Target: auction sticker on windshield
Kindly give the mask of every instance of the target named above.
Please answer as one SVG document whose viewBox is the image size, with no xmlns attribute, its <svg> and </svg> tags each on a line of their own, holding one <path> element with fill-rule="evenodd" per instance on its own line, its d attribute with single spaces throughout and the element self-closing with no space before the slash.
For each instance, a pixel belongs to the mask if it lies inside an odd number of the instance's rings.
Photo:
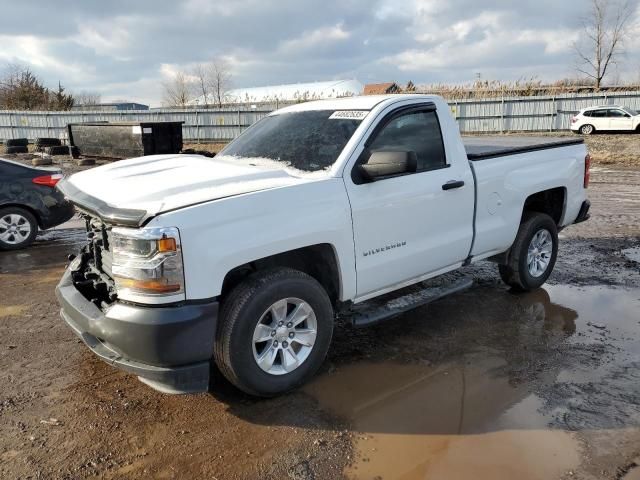
<svg viewBox="0 0 640 480">
<path fill-rule="evenodd" d="M 328 119 L 340 119 L 345 120 L 343 119 L 354 120 L 363 120 L 367 115 L 370 111 L 354 110 L 347 110 L 343 111 L 335 111 Z"/>
</svg>

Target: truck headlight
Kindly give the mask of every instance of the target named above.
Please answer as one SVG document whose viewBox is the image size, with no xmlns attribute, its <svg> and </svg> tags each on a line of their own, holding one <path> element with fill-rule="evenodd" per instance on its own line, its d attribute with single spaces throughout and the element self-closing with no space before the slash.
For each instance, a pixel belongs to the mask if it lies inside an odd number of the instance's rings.
<svg viewBox="0 0 640 480">
<path fill-rule="evenodd" d="M 111 231 L 112 274 L 116 287 L 118 298 L 141 303 L 167 303 L 185 300 L 184 276 L 183 265 L 179 232 L 177 228 L 147 228 L 135 229 L 115 227 Z"/>
</svg>

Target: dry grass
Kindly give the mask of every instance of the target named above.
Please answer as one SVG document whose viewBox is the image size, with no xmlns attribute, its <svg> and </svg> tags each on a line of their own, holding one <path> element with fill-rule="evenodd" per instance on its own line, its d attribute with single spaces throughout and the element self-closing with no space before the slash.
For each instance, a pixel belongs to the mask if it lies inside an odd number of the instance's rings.
<svg viewBox="0 0 640 480">
<path fill-rule="evenodd" d="M 490 81 L 478 81 L 471 83 L 457 85 L 443 84 L 420 85 L 414 90 L 419 93 L 440 95 L 448 100 L 479 99 L 510 97 L 551 96 L 565 94 L 590 93 L 596 92 L 595 88 L 584 81 L 576 80 L 564 80 L 549 84 L 532 78 L 512 82 Z M 610 92 L 619 91 L 638 90 L 638 86 L 630 86 L 609 87 L 605 89 Z"/>
<path fill-rule="evenodd" d="M 228 143 L 184 143 L 183 150 L 191 149 L 196 150 L 201 150 L 210 152 L 218 154 Z"/>
<path fill-rule="evenodd" d="M 584 139 L 592 159 L 593 164 L 598 165 L 614 165 L 618 166 L 640 168 L 640 134 L 597 134 L 581 137 L 573 135 L 568 132 L 512 132 L 504 135 L 548 136 L 559 137 L 580 138 Z"/>
<path fill-rule="evenodd" d="M 618 134 L 600 135 L 596 134 L 585 138 L 590 153 L 595 164 L 606 165 L 616 165 L 634 167 L 640 167 L 640 135 L 634 134 Z"/>
</svg>

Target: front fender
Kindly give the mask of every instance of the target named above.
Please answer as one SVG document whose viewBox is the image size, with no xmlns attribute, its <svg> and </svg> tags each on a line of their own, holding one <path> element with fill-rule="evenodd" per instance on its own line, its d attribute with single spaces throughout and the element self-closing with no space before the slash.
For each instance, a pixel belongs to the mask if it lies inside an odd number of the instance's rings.
<svg viewBox="0 0 640 480">
<path fill-rule="evenodd" d="M 193 300 L 213 298 L 221 294 L 224 278 L 228 272 L 241 265 L 281 253 L 317 244 L 330 244 L 335 251 L 341 288 L 340 301 L 355 297 L 355 263 L 350 209 L 343 182 L 338 178 L 329 178 L 286 187 L 252 193 L 197 205 L 158 216 L 151 221 L 149 226 L 176 226 L 180 231 L 184 263 L 186 292 L 187 299 Z"/>
</svg>

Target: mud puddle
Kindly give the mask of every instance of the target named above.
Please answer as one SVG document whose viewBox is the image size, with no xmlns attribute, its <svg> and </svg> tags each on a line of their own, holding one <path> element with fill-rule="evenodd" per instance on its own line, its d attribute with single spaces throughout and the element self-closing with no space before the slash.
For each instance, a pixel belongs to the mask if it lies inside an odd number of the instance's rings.
<svg viewBox="0 0 640 480">
<path fill-rule="evenodd" d="M 323 375 L 305 389 L 326 410 L 348 421 L 355 433 L 355 460 L 345 473 L 351 479 L 513 479 L 544 479 L 570 477 L 582 466 L 590 435 L 640 430 L 640 291 L 592 287 L 550 286 L 523 296 L 482 288 L 448 299 L 377 329 L 378 351 L 355 362 L 337 366 L 333 372 Z"/>
</svg>

